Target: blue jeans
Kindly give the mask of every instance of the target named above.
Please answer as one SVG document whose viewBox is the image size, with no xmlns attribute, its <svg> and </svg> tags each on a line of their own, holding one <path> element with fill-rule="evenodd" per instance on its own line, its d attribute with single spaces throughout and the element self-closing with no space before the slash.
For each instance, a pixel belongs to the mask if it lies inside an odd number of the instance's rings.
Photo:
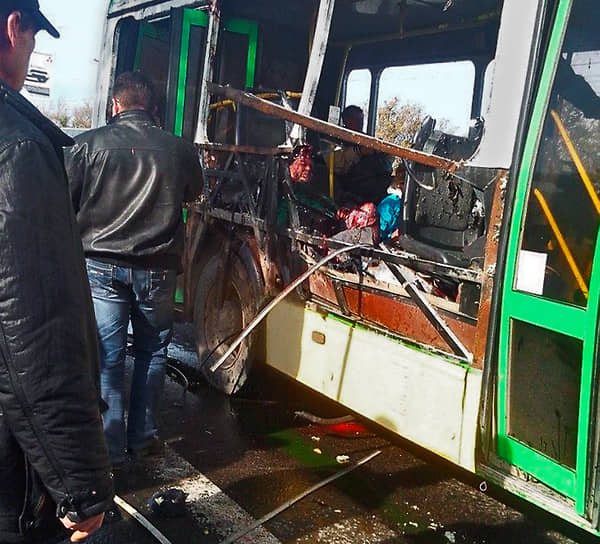
<svg viewBox="0 0 600 544">
<path fill-rule="evenodd" d="M 93 299 L 99 338 L 101 364 L 101 383 L 102 397 L 109 407 L 103 417 L 105 434 L 112 463 L 124 461 L 126 449 L 140 450 L 152 443 L 158 433 L 157 417 L 164 384 L 168 348 L 172 335 L 176 272 L 171 270 L 150 270 L 130 268 L 87 259 L 87 271 Z M 128 328 L 130 320 L 133 332 L 134 368 L 132 377 L 127 422 L 125 425 L 125 363 Z"/>
</svg>

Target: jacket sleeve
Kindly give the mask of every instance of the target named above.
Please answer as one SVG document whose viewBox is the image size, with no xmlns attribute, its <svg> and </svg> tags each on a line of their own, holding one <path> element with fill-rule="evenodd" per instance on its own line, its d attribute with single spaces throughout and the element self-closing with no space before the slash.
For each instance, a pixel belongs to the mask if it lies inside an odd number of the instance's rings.
<svg viewBox="0 0 600 544">
<path fill-rule="evenodd" d="M 202 191 L 203 185 L 203 178 L 198 151 L 194 146 L 185 142 L 186 148 L 186 167 L 185 171 L 188 180 L 186 189 L 185 198 L 186 201 L 192 201 L 199 197 Z"/>
<path fill-rule="evenodd" d="M 86 169 L 86 152 L 87 146 L 76 143 L 75 145 L 67 149 L 65 153 L 65 167 L 70 188 L 71 200 L 75 214 L 79 213 L 80 209 Z"/>
<path fill-rule="evenodd" d="M 90 295 L 85 273 L 82 249 L 72 211 L 62 163 L 52 149 L 39 142 L 23 141 L 0 151 L 0 407 L 15 438 L 58 506 L 58 516 L 68 515 L 76 522 L 107 510 L 113 497 L 112 476 L 100 418 L 98 376 L 98 350 Z"/>
</svg>

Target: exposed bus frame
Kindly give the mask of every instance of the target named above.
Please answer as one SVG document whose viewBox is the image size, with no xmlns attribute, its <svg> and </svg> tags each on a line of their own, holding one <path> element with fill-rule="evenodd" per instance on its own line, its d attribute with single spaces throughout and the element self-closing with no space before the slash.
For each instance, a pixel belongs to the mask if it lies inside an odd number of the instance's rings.
<svg viewBox="0 0 600 544">
<path fill-rule="evenodd" d="M 528 127 L 523 120 L 529 118 L 534 98 L 538 71 L 543 55 L 542 47 L 544 22 L 548 19 L 548 2 L 524 3 L 517 0 L 506 0 L 498 40 L 497 60 L 504 56 L 516 59 L 516 64 L 497 62 L 491 111 L 481 145 L 467 165 L 389 144 L 325 123 L 317 118 L 299 114 L 235 89 L 221 87 L 211 84 L 221 16 L 218 0 L 191 2 L 184 0 L 154 0 L 112 11 L 107 19 L 107 37 L 115 34 L 117 18 L 128 15 L 143 19 L 167 16 L 170 7 L 203 7 L 209 9 L 210 21 L 203 78 L 209 85 L 203 85 L 196 139 L 201 150 L 228 153 L 241 164 L 255 156 L 263 156 L 274 170 L 277 161 L 288 161 L 291 151 L 290 147 L 268 148 L 219 144 L 208 141 L 207 122 L 210 94 L 218 94 L 266 113 L 337 138 L 452 172 L 468 166 L 490 169 L 496 188 L 490 213 L 484 265 L 480 271 L 434 262 L 400 251 L 390 255 L 375 249 L 369 251 L 382 261 L 407 265 L 413 268 L 480 285 L 481 295 L 477 329 L 473 343 L 476 363 L 470 368 L 483 368 L 477 442 L 477 459 L 452 459 L 500 483 L 508 489 L 531 500 L 566 519 L 586 529 L 599 529 L 600 508 L 591 489 L 587 515 L 591 523 L 579 516 L 557 495 L 548 494 L 546 486 L 522 479 L 524 475 L 507 467 L 495 454 L 494 435 L 494 399 L 498 337 L 498 311 L 506 263 L 504 259 L 508 245 L 508 229 L 501 226 L 512 217 L 517 177 Z M 269 234 L 270 224 L 250 213 L 234 212 L 210 206 L 205 200 L 191 205 L 191 218 L 188 228 L 192 242 L 186 249 L 186 269 L 192 270 L 207 228 L 235 224 L 246 229 L 248 234 L 240 233 L 262 267 L 267 292 L 280 289 L 278 278 L 269 273 L 268 268 L 275 265 L 259 241 Z M 320 67 L 307 72 L 303 108 L 310 113 L 327 41 L 326 32 L 317 32 L 309 66 Z M 343 313 L 348 304 L 344 285 L 352 283 L 324 272 L 334 282 L 336 302 L 316 297 L 315 302 L 327 311 Z M 319 247 L 324 243 L 320 238 L 290 228 L 284 233 L 293 245 Z M 205 176 L 233 179 L 244 174 L 208 166 L 204 163 Z M 324 27 L 331 23 L 334 0 L 323 0 L 320 6 L 324 15 L 318 20 Z M 434 353 L 448 353 L 444 347 L 397 335 L 405 342 L 422 346 Z M 107 82 L 112 80 L 113 63 L 105 62 L 112 75 L 100 74 L 101 97 L 108 97 Z M 194 284 L 187 283 L 185 315 L 191 317 Z M 96 123 L 101 120 L 106 104 L 100 103 L 96 111 Z M 328 239 L 325 243 L 331 250 L 342 246 L 340 242 Z M 386 326 L 369 323 L 370 328 L 390 334 Z M 370 293 L 378 290 L 361 283 L 358 288 Z M 530 56 L 514 54 L 518 50 L 530 50 Z M 455 316 L 458 322 L 469 322 L 468 316 Z M 493 98 L 503 95 L 511 98 L 503 102 Z M 301 130 L 294 133 L 301 139 Z M 600 488 L 597 479 L 594 487 Z"/>
</svg>

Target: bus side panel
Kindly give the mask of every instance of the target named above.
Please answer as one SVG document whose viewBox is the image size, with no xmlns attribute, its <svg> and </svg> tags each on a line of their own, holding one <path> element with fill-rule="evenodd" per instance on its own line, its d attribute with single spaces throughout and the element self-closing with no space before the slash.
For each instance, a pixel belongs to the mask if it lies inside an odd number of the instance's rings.
<svg viewBox="0 0 600 544">
<path fill-rule="evenodd" d="M 411 441 L 436 453 L 469 470 L 474 471 L 475 432 L 480 395 L 481 373 L 407 346 L 371 330 L 354 327 L 350 323 L 306 309 L 301 304 L 284 302 L 270 314 L 267 325 L 267 364 Z"/>
</svg>

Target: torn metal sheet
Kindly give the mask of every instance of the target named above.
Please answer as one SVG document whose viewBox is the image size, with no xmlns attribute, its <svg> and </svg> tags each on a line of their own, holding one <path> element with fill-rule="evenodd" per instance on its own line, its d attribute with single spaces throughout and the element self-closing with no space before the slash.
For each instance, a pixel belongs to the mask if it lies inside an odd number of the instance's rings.
<svg viewBox="0 0 600 544">
<path fill-rule="evenodd" d="M 395 295 L 381 289 L 373 289 L 364 285 L 344 284 L 344 291 L 352 319 L 387 334 L 391 333 L 406 342 L 418 345 L 435 352 L 451 354 L 450 348 L 433 326 L 407 295 Z M 339 309 L 329 273 L 318 273 L 310 279 L 310 287 L 313 299 L 319 306 L 334 313 L 339 313 Z M 470 350 L 474 344 L 477 325 L 470 320 L 468 321 L 452 312 L 438 308 L 446 320 L 451 323 L 453 330 L 463 344 Z M 475 361 L 475 366 L 481 365 L 481 361 Z"/>
<path fill-rule="evenodd" d="M 304 115 L 309 115 L 311 114 L 319 83 L 323 64 L 327 48 L 331 23 L 335 5 L 335 0 L 321 0 L 317 18 L 317 23 L 313 40 L 309 65 L 306 74 L 302 95 L 298 109 L 298 112 Z M 299 139 L 299 131 L 296 126 L 292 134 L 292 138 Z"/>
<path fill-rule="evenodd" d="M 469 351 L 435 309 L 429 302 L 421 291 L 415 286 L 416 277 L 413 271 L 404 266 L 395 264 L 386 264 L 390 270 L 403 285 L 416 305 L 420 308 L 424 315 L 454 352 L 454 354 L 464 359 L 469 362 L 473 362 L 473 354 Z M 388 249 L 382 245 L 381 247 Z"/>
<path fill-rule="evenodd" d="M 404 251 L 397 251 L 393 254 L 387 254 L 373 247 L 372 251 L 374 258 L 382 259 L 392 262 L 397 262 L 426 273 L 437 274 L 453 279 L 481 284 L 483 275 L 479 269 L 468 269 L 425 260 Z M 311 245 L 315 247 L 320 247 L 325 243 L 329 249 L 333 250 L 344 247 L 344 243 L 331 239 L 323 240 L 323 238 L 301 232 L 295 232 L 291 229 L 287 229 L 289 237 L 297 241 Z M 240 212 L 232 212 L 212 207 L 207 213 L 216 219 L 235 223 L 241 226 L 253 226 L 252 220 L 248 214 Z M 201 211 L 201 205 L 195 203 L 192 208 L 197 211 Z M 259 219 L 259 224 L 264 230 L 264 221 Z"/>
<path fill-rule="evenodd" d="M 205 52 L 203 81 L 212 81 L 215 64 L 215 60 L 217 56 L 217 50 L 219 31 L 221 24 L 221 19 L 220 0 L 211 0 L 209 11 L 210 13 L 209 19 L 207 47 Z M 202 85 L 199 104 L 198 123 L 196 129 L 196 134 L 194 140 L 197 143 L 209 142 L 207 128 L 209 110 L 210 94 L 206 85 Z"/>
</svg>

